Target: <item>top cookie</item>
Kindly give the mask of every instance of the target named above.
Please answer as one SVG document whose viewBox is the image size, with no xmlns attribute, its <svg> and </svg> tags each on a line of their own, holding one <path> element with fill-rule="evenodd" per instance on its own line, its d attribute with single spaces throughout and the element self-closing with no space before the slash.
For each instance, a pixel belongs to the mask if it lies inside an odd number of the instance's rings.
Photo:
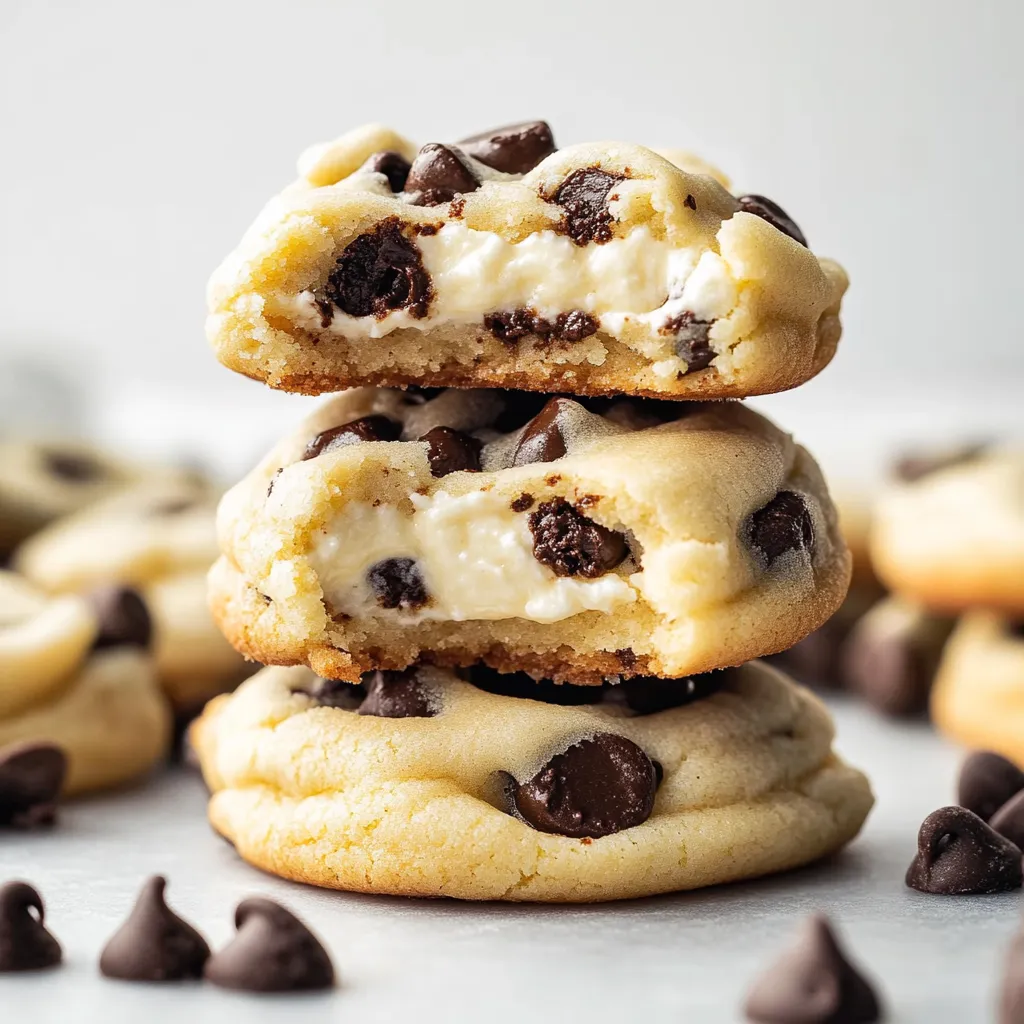
<svg viewBox="0 0 1024 1024">
<path fill-rule="evenodd" d="M 538 122 L 483 133 L 452 146 L 431 143 L 419 148 L 388 129 L 371 124 L 306 153 L 300 161 L 300 178 L 270 203 L 210 281 L 207 333 L 222 363 L 279 389 L 316 394 L 363 384 L 498 387 L 585 395 L 620 394 L 661 398 L 719 398 L 771 393 L 796 387 L 829 363 L 840 337 L 839 306 L 848 281 L 838 264 L 815 256 L 789 215 L 763 196 L 733 197 L 699 160 L 680 155 L 681 168 L 647 148 L 619 143 L 586 144 L 556 150 L 548 125 Z"/>
</svg>

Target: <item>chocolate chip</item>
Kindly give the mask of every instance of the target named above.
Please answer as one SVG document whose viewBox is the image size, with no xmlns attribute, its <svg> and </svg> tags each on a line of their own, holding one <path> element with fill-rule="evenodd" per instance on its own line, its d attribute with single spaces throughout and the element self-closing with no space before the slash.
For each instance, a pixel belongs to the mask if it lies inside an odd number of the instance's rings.
<svg viewBox="0 0 1024 1024">
<path fill-rule="evenodd" d="M 130 981 L 159 982 L 201 978 L 210 950 L 205 940 L 198 931 L 169 909 L 164 898 L 166 878 L 154 875 L 146 881 L 128 918 L 103 948 L 99 963 L 100 971 L 106 977 Z"/>
<path fill-rule="evenodd" d="M 1008 759 L 990 751 L 979 751 L 971 754 L 965 759 L 961 767 L 958 782 L 958 803 L 987 821 L 1008 801 L 1024 788 L 1024 773 Z"/>
<path fill-rule="evenodd" d="M 359 684 L 353 684 L 342 681 L 317 677 L 311 686 L 302 690 L 315 701 L 318 705 L 349 710 L 357 710 L 366 697 L 366 688 Z"/>
<path fill-rule="evenodd" d="M 436 143 L 428 143 L 420 149 L 410 169 L 405 187 L 406 193 L 419 193 L 412 201 L 417 205 L 436 205 L 450 201 L 458 194 L 471 193 L 479 187 L 481 181 L 458 149 Z"/>
<path fill-rule="evenodd" d="M 600 686 L 560 684 L 547 680 L 535 680 L 525 672 L 501 673 L 485 665 L 478 664 L 467 670 L 468 681 L 478 688 L 496 695 L 521 699 L 527 699 L 560 706 L 578 706 L 602 703 L 604 689 Z"/>
<path fill-rule="evenodd" d="M 549 397 L 541 393 L 509 390 L 501 392 L 503 407 L 495 421 L 494 428 L 502 433 L 508 433 L 524 425 L 535 416 L 549 402 Z"/>
<path fill-rule="evenodd" d="M 568 176 L 549 200 L 563 208 L 564 216 L 560 229 L 576 244 L 582 246 L 591 242 L 604 243 L 612 238 L 611 224 L 612 220 L 608 207 L 608 196 L 614 186 L 623 179 L 622 175 L 608 173 L 595 167 L 578 169 Z"/>
<path fill-rule="evenodd" d="M 527 307 L 509 311 L 502 311 L 486 314 L 484 318 L 484 326 L 500 341 L 512 343 L 528 335 L 535 335 L 543 342 L 557 341 L 577 342 L 597 332 L 600 324 L 594 317 L 579 309 L 558 314 L 554 321 L 542 317 L 531 308 Z"/>
<path fill-rule="evenodd" d="M 258 992 L 282 992 L 331 988 L 334 984 L 334 971 L 331 959 L 321 943 L 300 920 L 279 904 L 266 898 L 252 897 L 239 902 L 235 914 L 236 936 L 228 945 L 213 955 L 206 963 L 204 978 L 216 985 L 230 989 Z"/>
<path fill-rule="evenodd" d="M 566 438 L 563 431 L 574 404 L 571 399 L 557 397 L 549 400 L 535 417 L 527 423 L 523 432 L 516 445 L 511 462 L 511 467 L 531 464 L 552 462 L 564 456 L 567 452 Z"/>
<path fill-rule="evenodd" d="M 45 915 L 43 902 L 38 892 L 30 884 L 20 881 L 11 881 L 0 887 L 0 973 L 37 970 L 52 967 L 60 963 L 62 956 L 61 946 L 45 927 L 44 921 Z"/>
<path fill-rule="evenodd" d="M 152 621 L 146 605 L 139 592 L 129 587 L 110 585 L 95 589 L 88 594 L 87 598 L 99 620 L 99 632 L 92 647 L 97 650 L 121 646 L 149 647 L 152 636 Z"/>
<path fill-rule="evenodd" d="M 750 516 L 750 539 L 752 546 L 761 552 L 769 564 L 788 551 L 802 549 L 813 553 L 814 539 L 813 522 L 804 498 L 793 491 L 780 491 L 772 500 Z"/>
<path fill-rule="evenodd" d="M 1000 807 L 989 819 L 989 823 L 994 830 L 1018 847 L 1024 849 L 1024 790 L 1013 796 Z"/>
<path fill-rule="evenodd" d="M 385 150 L 373 154 L 363 163 L 361 171 L 382 174 L 387 178 L 390 189 L 394 193 L 399 193 L 405 190 L 406 182 L 411 166 L 409 162 L 398 152 Z"/>
<path fill-rule="evenodd" d="M 647 754 L 630 740 L 613 733 L 599 733 L 590 738 L 581 740 L 550 759 L 533 778 L 522 784 L 512 783 L 509 795 L 516 815 L 537 830 L 577 838 L 597 838 L 639 825 L 651 815 L 658 783 L 656 769 Z"/>
<path fill-rule="evenodd" d="M 660 333 L 674 337 L 677 355 L 687 363 L 687 372 L 694 372 L 704 369 L 712 363 L 717 354 L 711 347 L 709 341 L 709 332 L 714 322 L 697 319 L 692 311 L 685 311 L 666 322 L 660 329 Z"/>
<path fill-rule="evenodd" d="M 998 1024 L 1020 1024 L 1024 1019 L 1024 929 L 1018 931 L 1011 942 L 1006 955 L 1000 992 L 998 1014 Z"/>
<path fill-rule="evenodd" d="M 363 682 L 367 694 L 357 713 L 361 715 L 389 718 L 422 718 L 433 717 L 439 712 L 439 701 L 436 694 L 422 682 L 415 668 L 402 671 L 377 671 L 364 677 Z"/>
<path fill-rule="evenodd" d="M 911 483 L 942 470 L 974 461 L 988 450 L 989 446 L 988 442 L 971 442 L 946 451 L 928 454 L 915 453 L 906 455 L 897 460 L 893 468 L 893 473 L 896 478 L 904 482 Z"/>
<path fill-rule="evenodd" d="M 834 618 L 787 650 L 771 656 L 767 660 L 801 682 L 823 688 L 840 688 L 841 647 L 849 631 L 849 626 L 844 624 L 841 628 L 833 625 Z"/>
<path fill-rule="evenodd" d="M 744 1010 L 747 1019 L 758 1024 L 871 1024 L 882 1019 L 880 1002 L 872 986 L 847 958 L 827 918 L 817 913 L 805 922 L 796 944 L 754 983 L 746 999 Z"/>
<path fill-rule="evenodd" d="M 387 609 L 413 610 L 422 607 L 428 600 L 427 590 L 418 566 L 414 559 L 405 557 L 396 557 L 382 560 L 371 566 L 367 572 L 367 580 L 380 606 Z"/>
<path fill-rule="evenodd" d="M 528 524 L 534 539 L 533 548 L 534 557 L 560 577 L 577 576 L 596 578 L 613 569 L 628 556 L 628 548 L 623 535 L 602 526 L 580 513 L 563 499 L 553 499 L 543 503 L 529 515 Z"/>
<path fill-rule="evenodd" d="M 66 481 L 74 483 L 86 483 L 93 482 L 105 476 L 105 469 L 94 459 L 83 454 L 55 451 L 45 452 L 43 456 L 46 468 L 49 473 Z"/>
<path fill-rule="evenodd" d="M 543 120 L 505 126 L 471 136 L 458 142 L 459 147 L 473 158 L 494 169 L 507 174 L 525 174 L 556 150 L 551 129 Z"/>
<path fill-rule="evenodd" d="M 523 512 L 532 507 L 535 502 L 533 495 L 527 493 L 523 493 L 511 501 L 509 508 L 516 513 Z"/>
<path fill-rule="evenodd" d="M 416 245 L 404 236 L 399 218 L 387 218 L 372 230 L 357 237 L 343 251 L 323 288 L 315 293 L 315 299 L 329 315 L 333 306 L 354 317 L 372 316 L 382 320 L 391 310 L 406 309 L 414 317 L 425 317 L 431 297 L 430 278 L 422 263 L 421 253 Z"/>
<path fill-rule="evenodd" d="M 1021 851 L 1017 846 L 999 834 L 974 813 L 962 807 L 950 806 L 939 809 L 925 818 L 918 835 L 918 853 L 908 869 L 905 880 L 907 886 L 926 893 L 949 895 L 992 893 L 1020 888 L 1022 884 Z"/>
<path fill-rule="evenodd" d="M 439 426 L 432 429 L 418 439 L 428 445 L 427 456 L 432 477 L 440 478 L 459 471 L 476 472 L 481 471 L 480 454 L 482 446 L 480 441 L 468 434 L 445 426 Z"/>
<path fill-rule="evenodd" d="M 764 196 L 753 194 L 738 197 L 737 199 L 742 211 L 758 216 L 806 248 L 808 244 L 804 235 L 798 226 L 780 206 Z"/>
<path fill-rule="evenodd" d="M 47 742 L 24 741 L 0 749 L 0 827 L 31 828 L 54 823 L 57 805 L 67 771 L 67 757 L 59 747 Z"/>
<path fill-rule="evenodd" d="M 302 462 L 314 458 L 326 452 L 333 452 L 343 447 L 362 442 L 393 441 L 399 439 L 401 434 L 401 424 L 382 415 L 369 415 L 339 426 L 321 432 L 309 442 L 302 457 Z"/>
<path fill-rule="evenodd" d="M 728 677 L 728 671 L 718 671 L 676 679 L 667 679 L 639 676 L 624 680 L 619 684 L 606 688 L 605 702 L 623 704 L 638 715 L 649 715 L 689 704 L 711 696 L 718 692 Z"/>
</svg>

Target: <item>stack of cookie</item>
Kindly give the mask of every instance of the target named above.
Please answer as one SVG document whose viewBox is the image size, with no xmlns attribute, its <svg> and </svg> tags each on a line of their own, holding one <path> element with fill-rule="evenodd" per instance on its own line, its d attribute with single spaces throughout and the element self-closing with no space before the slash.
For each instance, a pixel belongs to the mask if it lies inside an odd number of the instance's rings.
<svg viewBox="0 0 1024 1024">
<path fill-rule="evenodd" d="M 486 899 L 592 901 L 689 888 L 790 868 L 836 849 L 857 833 L 872 803 L 868 782 L 831 752 L 832 723 L 818 700 L 754 658 L 788 648 L 822 624 L 843 602 L 851 566 L 822 477 L 809 454 L 743 404 L 710 402 L 796 387 L 826 366 L 838 342 L 843 270 L 812 254 L 795 223 L 769 199 L 734 196 L 696 159 L 618 143 L 555 148 L 548 125 L 535 122 L 418 149 L 396 133 L 371 125 L 305 155 L 298 181 L 273 200 L 210 283 L 209 336 L 223 363 L 276 388 L 307 393 L 337 392 L 223 499 L 218 517 L 222 556 L 210 575 L 213 614 L 238 650 L 269 666 L 231 695 L 211 702 L 192 734 L 212 794 L 210 819 L 248 861 L 284 876 L 342 889 Z"/>
</svg>

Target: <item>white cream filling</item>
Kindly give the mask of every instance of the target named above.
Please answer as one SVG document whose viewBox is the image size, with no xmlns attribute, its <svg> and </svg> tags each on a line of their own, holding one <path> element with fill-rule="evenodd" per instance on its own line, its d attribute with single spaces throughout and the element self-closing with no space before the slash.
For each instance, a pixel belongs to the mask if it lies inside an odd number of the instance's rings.
<svg viewBox="0 0 1024 1024">
<path fill-rule="evenodd" d="M 473 230 L 461 222 L 447 222 L 433 235 L 419 236 L 416 241 L 432 283 L 433 297 L 427 317 L 415 318 L 406 310 L 395 310 L 379 321 L 371 316 L 355 318 L 336 309 L 329 330 L 353 338 L 380 338 L 399 328 L 429 329 L 443 322 L 479 324 L 484 313 L 530 308 L 549 321 L 570 310 L 581 310 L 597 318 L 603 330 L 617 338 L 629 323 L 640 323 L 656 330 L 687 309 L 700 319 L 714 320 L 728 315 L 734 306 L 738 289 L 725 261 L 714 252 L 674 248 L 668 242 L 654 238 L 645 226 L 602 244 L 575 245 L 568 237 L 547 229 L 512 244 L 493 232 Z M 322 318 L 310 290 L 282 301 L 299 326 L 320 331 Z M 666 339 L 666 354 L 671 348 L 671 339 Z"/>
<path fill-rule="evenodd" d="M 332 611 L 355 616 L 397 615 L 404 621 L 524 618 L 536 622 L 553 622 L 590 610 L 609 612 L 636 601 L 640 572 L 628 578 L 611 572 L 597 579 L 560 578 L 534 557 L 526 513 L 512 513 L 507 500 L 488 490 L 454 497 L 442 492 L 432 496 L 412 495 L 414 514 L 406 516 L 392 506 L 350 502 L 321 532 L 308 556 Z M 403 557 L 415 559 L 431 601 L 424 608 L 406 611 L 381 610 L 366 580 L 367 569 L 380 560 Z"/>
</svg>

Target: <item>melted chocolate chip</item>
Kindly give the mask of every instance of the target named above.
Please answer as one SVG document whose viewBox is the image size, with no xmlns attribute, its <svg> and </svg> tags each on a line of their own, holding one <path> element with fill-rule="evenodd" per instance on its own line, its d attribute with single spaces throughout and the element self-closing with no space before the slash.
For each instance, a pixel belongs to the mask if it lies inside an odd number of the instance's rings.
<svg viewBox="0 0 1024 1024">
<path fill-rule="evenodd" d="M 788 551 L 799 549 L 813 552 L 814 538 L 813 522 L 804 498 L 793 491 L 780 491 L 772 500 L 750 516 L 750 539 L 752 546 L 761 552 L 769 564 Z"/>
<path fill-rule="evenodd" d="M 421 679 L 414 668 L 403 671 L 377 671 L 364 677 L 363 682 L 367 695 L 357 712 L 361 715 L 389 718 L 423 718 L 435 716 L 440 711 L 437 696 Z"/>
<path fill-rule="evenodd" d="M 623 704 L 639 716 L 649 715 L 689 704 L 711 696 L 718 692 L 728 677 L 728 671 L 717 671 L 676 679 L 667 679 L 639 676 L 624 680 L 619 684 L 608 687 L 605 692 L 605 702 Z"/>
<path fill-rule="evenodd" d="M 807 920 L 796 944 L 781 957 L 752 987 L 745 1002 L 744 1011 L 747 1019 L 758 1024 L 869 1024 L 882 1020 L 882 1012 L 878 998 L 872 986 L 848 960 L 827 919 L 822 915 L 815 915 Z"/>
<path fill-rule="evenodd" d="M 612 238 L 611 224 L 612 220 L 608 207 L 608 196 L 615 184 L 623 179 L 622 175 L 608 173 L 595 167 L 578 169 L 568 176 L 549 200 L 563 208 L 564 216 L 561 229 L 576 244 L 582 246 L 591 242 L 604 243 Z"/>
<path fill-rule="evenodd" d="M 432 429 L 418 439 L 428 445 L 427 456 L 432 477 L 440 478 L 458 471 L 477 472 L 481 470 L 480 456 L 482 445 L 479 440 L 466 433 L 444 426 L 439 426 Z"/>
<path fill-rule="evenodd" d="M 557 341 L 577 342 L 597 332 L 599 324 L 595 318 L 581 310 L 573 310 L 559 314 L 553 322 L 539 315 L 532 309 L 527 307 L 515 310 L 485 314 L 484 325 L 499 341 L 511 343 L 531 334 L 536 336 L 543 342 Z"/>
<path fill-rule="evenodd" d="M 958 780 L 958 803 L 987 821 L 1009 800 L 1024 789 L 1024 773 L 1009 760 L 993 752 L 979 751 L 971 754 L 963 761 Z"/>
<path fill-rule="evenodd" d="M 509 796 L 516 815 L 536 830 L 577 838 L 597 838 L 639 825 L 650 817 L 658 784 L 657 773 L 653 762 L 644 751 L 630 740 L 613 733 L 599 733 L 590 738 L 581 740 L 550 759 L 534 777 L 522 784 L 511 783 Z"/>
<path fill-rule="evenodd" d="M 709 341 L 709 331 L 714 322 L 697 319 L 691 311 L 684 311 L 664 324 L 659 333 L 674 337 L 677 355 L 687 363 L 687 372 L 694 372 L 704 369 L 711 364 L 717 355 L 711 347 Z"/>
<path fill-rule="evenodd" d="M 369 415 L 321 432 L 309 442 L 302 457 L 302 462 L 314 458 L 326 452 L 334 451 L 346 446 L 362 442 L 392 441 L 400 439 L 402 425 L 382 415 Z"/>
<path fill-rule="evenodd" d="M 1003 804 L 989 819 L 989 823 L 994 830 L 1018 847 L 1024 849 L 1024 791 L 1017 793 Z"/>
<path fill-rule="evenodd" d="M 1022 857 L 1020 849 L 993 829 L 974 813 L 962 807 L 951 806 L 939 809 L 925 818 L 918 835 L 918 852 L 907 871 L 906 885 L 921 892 L 946 895 L 979 894 L 1013 890 L 1022 886 Z"/>
<path fill-rule="evenodd" d="M 391 310 L 406 309 L 414 317 L 426 316 L 431 296 L 431 284 L 418 247 L 403 235 L 400 220 L 388 217 L 372 230 L 357 237 L 342 251 L 322 290 L 316 293 L 315 298 L 329 325 L 332 305 L 354 317 L 372 316 L 382 320 Z"/>
<path fill-rule="evenodd" d="M 29 828 L 52 824 L 56 818 L 57 803 L 67 771 L 67 757 L 60 748 L 48 742 L 24 741 L 0 749 L 0 827 Z"/>
<path fill-rule="evenodd" d="M 152 637 L 152 621 L 146 605 L 140 594 L 134 588 L 113 585 L 96 588 L 86 596 L 99 620 L 99 631 L 93 646 L 96 650 L 120 646 L 148 647 Z"/>
<path fill-rule="evenodd" d="M 893 475 L 900 481 L 911 483 L 937 472 L 974 461 L 988 450 L 989 446 L 986 442 L 972 442 L 941 452 L 929 454 L 908 454 L 898 459 L 893 468 Z"/>
<path fill-rule="evenodd" d="M 553 499 L 543 503 L 529 515 L 528 524 L 534 540 L 533 547 L 534 557 L 560 577 L 578 576 L 596 578 L 616 567 L 628 556 L 628 549 L 624 536 L 600 525 L 583 515 L 562 499 Z"/>
<path fill-rule="evenodd" d="M 409 162 L 399 152 L 384 150 L 373 154 L 366 160 L 361 169 L 367 172 L 383 174 L 387 179 L 392 192 L 397 193 L 404 191 L 411 166 Z"/>
<path fill-rule="evenodd" d="M 414 559 L 406 557 L 396 557 L 382 560 L 371 566 L 367 572 L 367 580 L 380 607 L 388 609 L 416 610 L 428 602 L 427 590 L 418 566 Z"/>
<path fill-rule="evenodd" d="M 751 194 L 738 197 L 737 200 L 743 212 L 753 214 L 761 218 L 806 248 L 808 244 L 804 235 L 795 222 L 780 206 L 764 196 Z"/>
<path fill-rule="evenodd" d="M 279 904 L 268 899 L 256 897 L 240 901 L 235 912 L 236 935 L 232 941 L 207 961 L 203 976 L 210 982 L 224 988 L 256 992 L 282 992 L 331 988 L 334 984 L 334 971 L 331 959 L 321 943 L 300 920 Z"/>
<path fill-rule="evenodd" d="M 312 686 L 303 690 L 321 706 L 337 708 L 348 710 L 358 710 L 366 696 L 366 690 L 364 686 L 343 681 L 317 677 Z"/>
<path fill-rule="evenodd" d="M 451 201 L 456 195 L 470 193 L 476 190 L 480 184 L 479 178 L 458 149 L 436 143 L 428 143 L 420 149 L 409 171 L 405 187 L 406 193 L 418 193 L 411 198 L 415 205 L 436 205 Z"/>
<path fill-rule="evenodd" d="M 457 143 L 465 153 L 484 164 L 503 173 L 514 174 L 525 174 L 556 150 L 551 129 L 543 120 L 505 126 L 471 136 Z"/>
<path fill-rule="evenodd" d="M 108 942 L 102 952 L 99 964 L 101 973 L 106 977 L 130 981 L 159 982 L 201 978 L 204 966 L 210 955 L 209 946 L 199 932 L 169 909 L 164 898 L 166 879 L 161 876 L 154 876 L 146 881 L 128 918 Z"/>
<path fill-rule="evenodd" d="M 96 460 L 86 455 L 67 452 L 51 451 L 45 453 L 43 457 L 47 471 L 52 475 L 68 482 L 77 483 L 87 483 L 95 481 L 105 476 L 105 470 Z"/>
<path fill-rule="evenodd" d="M 52 967 L 60 963 L 62 956 L 61 946 L 45 927 L 44 921 L 45 915 L 43 902 L 38 892 L 28 883 L 13 880 L 0 887 L 0 973 L 28 971 Z"/>
<path fill-rule="evenodd" d="M 557 397 L 549 400 L 535 417 L 529 421 L 517 443 L 511 461 L 511 467 L 531 464 L 552 462 L 564 456 L 567 452 L 566 438 L 563 430 L 574 403 L 571 399 Z"/>
</svg>

